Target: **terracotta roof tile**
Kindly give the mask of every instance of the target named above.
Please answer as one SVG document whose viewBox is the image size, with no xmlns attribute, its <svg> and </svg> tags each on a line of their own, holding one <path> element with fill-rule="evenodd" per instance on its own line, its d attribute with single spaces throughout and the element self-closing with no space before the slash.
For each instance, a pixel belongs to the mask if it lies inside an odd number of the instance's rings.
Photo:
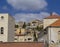
<svg viewBox="0 0 60 47">
<path fill-rule="evenodd" d="M 11 43 L 7 42 L 9 43 L 0 43 L 0 47 L 44 47 L 44 43 L 41 43 L 37 42 L 39 43 L 29 42 L 31 43 L 27 42 L 19 42 L 21 43 L 15 42 L 16 43 L 10 42 Z"/>
<path fill-rule="evenodd" d="M 60 26 L 60 19 L 50 25 L 51 26 Z"/>
<path fill-rule="evenodd" d="M 48 19 L 59 18 L 60 20 L 60 16 L 56 15 L 52 15 L 47 17 L 44 19 Z"/>
</svg>

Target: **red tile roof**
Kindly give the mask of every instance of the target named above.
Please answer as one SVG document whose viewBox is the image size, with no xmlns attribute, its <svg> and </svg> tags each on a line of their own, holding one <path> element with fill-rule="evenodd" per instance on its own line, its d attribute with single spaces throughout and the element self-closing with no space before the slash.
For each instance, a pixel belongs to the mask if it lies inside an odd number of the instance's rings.
<svg viewBox="0 0 60 47">
<path fill-rule="evenodd" d="M 50 25 L 51 26 L 60 26 L 60 19 Z"/>
<path fill-rule="evenodd" d="M 60 16 L 56 15 L 52 15 L 45 18 L 46 19 L 52 19 L 59 18 L 60 20 Z"/>
<path fill-rule="evenodd" d="M 6 43 L 0 43 L 0 47 L 44 47 L 44 43 L 34 42 L 19 42 L 21 43 L 17 42 L 8 42 Z"/>
</svg>

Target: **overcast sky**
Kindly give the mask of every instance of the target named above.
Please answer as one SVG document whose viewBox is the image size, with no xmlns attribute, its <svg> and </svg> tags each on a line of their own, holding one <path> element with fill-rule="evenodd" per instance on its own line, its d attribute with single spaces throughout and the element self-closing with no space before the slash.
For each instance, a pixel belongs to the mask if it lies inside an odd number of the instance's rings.
<svg viewBox="0 0 60 47">
<path fill-rule="evenodd" d="M 53 14 L 60 14 L 60 0 L 0 0 L 0 13 L 8 13 L 12 15 L 10 16 L 13 16 L 16 20 L 17 21 L 28 21 L 36 19 L 40 19 L 40 20 L 50 15 L 51 11 Z"/>
</svg>

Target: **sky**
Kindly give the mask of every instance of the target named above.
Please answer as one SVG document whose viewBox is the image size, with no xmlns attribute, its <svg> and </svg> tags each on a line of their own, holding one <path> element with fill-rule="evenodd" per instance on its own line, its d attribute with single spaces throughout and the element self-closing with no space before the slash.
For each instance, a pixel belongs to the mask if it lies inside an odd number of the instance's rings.
<svg viewBox="0 0 60 47">
<path fill-rule="evenodd" d="M 42 20 L 44 18 L 50 15 L 50 13 L 56 14 L 60 15 L 60 0 L 0 0 L 0 13 L 8 13 L 15 18 L 16 21 L 28 21 L 36 19 Z"/>
</svg>

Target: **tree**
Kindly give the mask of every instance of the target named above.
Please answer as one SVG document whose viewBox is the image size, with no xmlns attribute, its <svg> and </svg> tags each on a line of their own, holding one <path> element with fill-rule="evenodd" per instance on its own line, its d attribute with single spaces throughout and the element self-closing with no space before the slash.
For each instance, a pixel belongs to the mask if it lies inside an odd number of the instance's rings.
<svg viewBox="0 0 60 47">
<path fill-rule="evenodd" d="M 34 38 L 34 41 L 38 41 L 38 38 L 37 40 L 35 29 L 33 29 L 34 31 L 34 36 L 33 34 Z"/>
<path fill-rule="evenodd" d="M 22 28 L 26 28 L 26 24 L 25 21 Z"/>
<path fill-rule="evenodd" d="M 36 30 L 41 31 L 43 28 L 43 26 L 40 27 L 38 26 L 37 25 Z"/>
<path fill-rule="evenodd" d="M 19 26 L 17 25 L 15 25 L 15 28 L 19 28 Z"/>
</svg>

